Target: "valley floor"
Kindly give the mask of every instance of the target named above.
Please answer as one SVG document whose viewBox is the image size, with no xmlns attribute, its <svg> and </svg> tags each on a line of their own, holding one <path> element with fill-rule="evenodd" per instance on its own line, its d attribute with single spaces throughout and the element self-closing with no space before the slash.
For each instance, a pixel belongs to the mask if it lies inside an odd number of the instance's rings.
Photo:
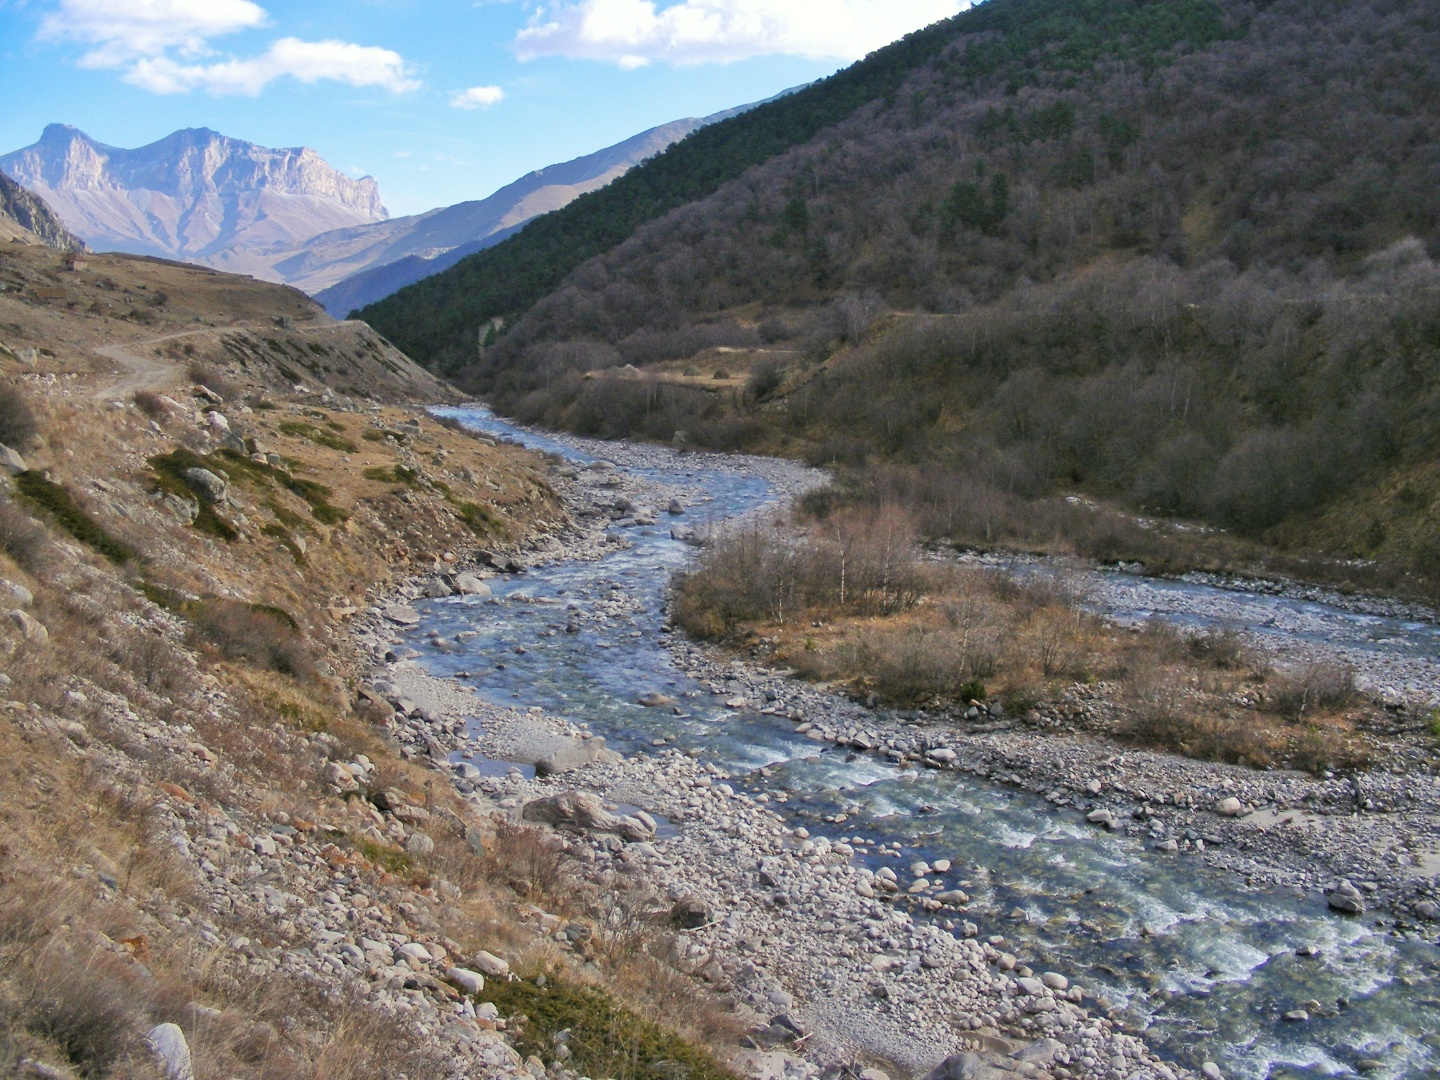
<svg viewBox="0 0 1440 1080">
<path fill-rule="evenodd" d="M 1169 1072 L 1088 990 L 1084 972 L 1031 973 L 1005 932 L 1009 914 L 969 907 L 968 881 L 909 890 L 900 867 L 898 889 L 871 873 L 839 823 L 796 830 L 759 774 L 720 769 L 664 743 L 621 760 L 596 752 L 589 725 L 522 705 L 502 707 L 477 698 L 466 681 L 434 677 L 426 645 L 448 648 L 376 613 L 360 636 L 379 693 L 411 711 L 393 716 L 390 729 L 402 742 L 454 761 L 533 763 L 573 747 L 589 747 L 563 775 L 457 767 L 461 794 L 481 812 L 519 817 L 528 804 L 572 789 L 594 792 L 609 807 L 637 806 L 676 826 L 675 833 L 622 844 L 612 829 L 574 826 L 576 871 L 593 882 L 642 879 L 663 901 L 693 900 L 706 917 L 678 948 L 681 960 L 748 1006 L 757 1018 L 786 1014 L 806 1033 L 788 1070 L 802 1076 L 840 1060 L 870 1061 L 922 1073 L 950 1052 L 1029 1046 L 1032 1063 L 1059 1077 Z M 820 753 L 872 754 L 906 768 L 966 774 L 1046 799 L 1057 821 L 1138 838 L 1154 860 L 1195 860 L 1250 886 L 1287 889 L 1322 911 L 1341 880 L 1336 906 L 1350 902 L 1401 938 L 1433 938 L 1440 862 L 1440 786 L 1427 769 L 1388 769 L 1319 779 L 1293 771 L 1259 771 L 1134 749 L 1078 730 L 1054 730 L 1074 712 L 1104 707 L 1103 693 L 1080 685 L 1027 720 L 1002 716 L 980 723 L 869 709 L 843 695 L 671 634 L 666 638 L 676 669 L 709 690 L 699 694 L 751 718 L 804 732 Z M 592 559 L 626 544 L 608 525 L 612 507 L 693 499 L 696 489 L 655 483 L 647 475 L 678 460 L 662 449 L 567 440 L 621 465 L 618 471 L 558 470 L 557 482 L 575 520 L 592 525 L 580 540 L 543 553 L 546 560 Z M 613 592 L 603 604 L 580 603 L 566 630 L 617 633 L 639 604 Z M 814 483 L 814 473 L 767 461 L 760 467 L 781 492 L 795 493 Z M 753 1038 L 762 1046 L 796 1041 L 772 1024 Z M 399 595 L 428 613 L 419 581 Z M 714 467 L 705 455 L 686 455 L 682 468 Z M 491 603 L 536 603 L 529 590 Z M 721 467 L 744 470 L 752 459 L 732 458 Z M 665 689 L 635 685 L 634 697 Z M 674 710 L 699 708 L 686 695 Z"/>
</svg>

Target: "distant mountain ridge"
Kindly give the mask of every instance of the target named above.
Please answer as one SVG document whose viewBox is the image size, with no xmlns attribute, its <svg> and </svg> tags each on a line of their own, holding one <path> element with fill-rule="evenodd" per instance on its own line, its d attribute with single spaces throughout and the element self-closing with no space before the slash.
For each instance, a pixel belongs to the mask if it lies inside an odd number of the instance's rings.
<svg viewBox="0 0 1440 1080">
<path fill-rule="evenodd" d="M 294 286 L 316 297 L 338 318 L 507 238 L 528 222 L 603 186 L 697 130 L 751 109 L 759 102 L 660 125 L 593 153 L 533 171 L 486 197 L 399 218 L 389 218 L 373 178 L 351 179 L 308 148 L 270 149 L 204 129 L 185 129 L 133 151 L 109 146 L 68 125 L 50 124 L 34 145 L 0 157 L 0 170 L 48 202 L 69 229 L 94 248 L 177 259 Z"/>
<path fill-rule="evenodd" d="M 654 127 L 599 151 L 531 172 L 483 199 L 465 202 L 418 215 L 313 238 L 292 257 L 274 264 L 286 281 L 316 296 L 336 318 L 389 295 L 398 289 L 448 268 L 468 255 L 503 241 L 534 217 L 565 207 L 578 196 L 602 187 L 696 131 L 749 110 L 762 102 L 735 107 L 702 118 L 685 118 Z"/>
<path fill-rule="evenodd" d="M 0 170 L 44 199 L 74 232 L 95 248 L 184 260 L 236 272 L 270 276 L 254 252 L 336 229 L 388 219 L 374 178 L 353 179 L 332 167 L 311 148 L 270 149 L 203 128 L 181 130 L 136 150 L 120 148 L 98 142 L 75 127 L 51 123 L 35 144 L 0 157 Z"/>
<path fill-rule="evenodd" d="M 63 251 L 81 251 L 85 249 L 83 242 L 69 231 L 46 203 L 32 192 L 0 173 L 0 241 L 15 241 L 46 246 Z"/>
<path fill-rule="evenodd" d="M 468 201 L 375 225 L 367 225 L 318 236 L 297 247 L 294 254 L 273 264 L 286 281 L 316 296 L 332 314 L 342 315 L 457 261 L 444 256 L 463 247 L 467 253 L 499 241 L 533 217 L 560 208 L 587 191 L 597 189 L 702 126 L 728 114 L 713 117 L 688 118 L 657 126 L 600 151 L 531 172 L 483 199 Z"/>
</svg>

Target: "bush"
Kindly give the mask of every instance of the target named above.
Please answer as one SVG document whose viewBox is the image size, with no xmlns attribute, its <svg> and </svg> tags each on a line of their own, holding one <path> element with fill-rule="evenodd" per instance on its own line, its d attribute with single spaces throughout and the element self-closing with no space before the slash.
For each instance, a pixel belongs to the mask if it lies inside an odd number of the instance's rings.
<svg viewBox="0 0 1440 1080">
<path fill-rule="evenodd" d="M 189 618 L 194 636 L 217 650 L 222 657 L 297 678 L 308 678 L 316 672 L 315 660 L 309 644 L 295 627 L 294 619 L 282 611 L 233 600 L 211 599 L 187 605 L 184 613 Z"/>
<path fill-rule="evenodd" d="M 238 399 L 241 395 L 241 389 L 217 369 L 202 363 L 197 362 L 190 365 L 187 373 L 192 382 L 202 385 L 227 401 Z"/>
<path fill-rule="evenodd" d="M 50 542 L 48 532 L 27 513 L 8 499 L 0 498 L 0 548 L 21 567 L 32 573 L 41 567 Z"/>
<path fill-rule="evenodd" d="M 551 833 L 534 827 L 515 823 L 496 818 L 493 836 L 486 845 L 484 859 L 491 879 L 504 882 L 519 895 L 530 900 L 542 901 L 559 910 L 564 910 L 575 893 L 574 882 L 569 869 L 570 860 L 560 839 Z"/>
<path fill-rule="evenodd" d="M 970 680 L 961 684 L 959 688 L 959 696 L 964 701 L 985 702 L 987 694 L 987 690 L 983 682 L 976 680 Z"/>
<path fill-rule="evenodd" d="M 283 433 L 302 438 L 324 447 L 346 453 L 358 452 L 358 446 L 351 440 L 338 432 L 325 429 L 310 423 L 292 421 L 279 424 L 279 430 Z"/>
<path fill-rule="evenodd" d="M 514 981 L 488 980 L 479 997 L 495 1004 L 504 1016 L 527 1018 L 525 1023 L 515 1025 L 516 1046 L 522 1054 L 537 1054 L 548 1062 L 556 1062 L 557 1033 L 568 1032 L 563 1041 L 571 1053 L 563 1064 L 588 1076 L 603 1076 L 623 1080 L 658 1080 L 683 1077 L 689 1080 L 733 1080 L 733 1074 L 704 1050 L 686 1042 L 655 1024 L 621 1007 L 600 990 L 551 976 L 542 988 L 529 978 Z"/>
<path fill-rule="evenodd" d="M 1261 657 L 1246 644 L 1241 634 L 1235 628 L 1227 627 L 1191 636 L 1186 639 L 1186 646 L 1191 657 L 1223 670 L 1255 669 L 1261 662 Z"/>
<path fill-rule="evenodd" d="M 979 684 L 968 678 L 960 643 L 948 634 L 931 631 L 922 626 L 912 626 L 898 633 L 878 633 L 869 635 L 857 650 L 857 668 L 870 676 L 870 684 L 888 702 L 907 707 L 927 705 L 934 700 L 967 700 L 966 691 Z"/>
<path fill-rule="evenodd" d="M 83 1078 L 108 1076 L 112 1066 L 132 1048 L 138 1049 L 136 1036 L 143 1018 L 136 1006 L 138 987 L 121 978 L 116 964 L 97 955 L 90 963 L 72 955 L 52 955 L 47 962 L 37 967 L 35 980 L 30 984 L 27 1005 L 31 1030 L 56 1044 Z"/>
<path fill-rule="evenodd" d="M 167 418 L 169 411 L 162 400 L 162 395 L 154 391 L 148 390 L 139 390 L 133 396 L 134 405 L 145 415 L 151 419 L 159 421 Z"/>
<path fill-rule="evenodd" d="M 785 380 L 786 370 L 784 364 L 774 358 L 759 361 L 751 369 L 746 381 L 746 392 L 754 401 L 762 401 L 779 389 Z"/>
<path fill-rule="evenodd" d="M 1320 711 L 1345 707 L 1354 701 L 1358 693 L 1354 669 L 1348 665 L 1332 662 L 1319 661 L 1308 664 L 1296 670 L 1284 673 L 1273 680 L 1270 690 L 1270 703 L 1275 712 L 1291 721 L 1298 721 Z"/>
<path fill-rule="evenodd" d="M 28 399 L 21 389 L 12 385 L 0 383 L 0 443 L 18 450 L 23 450 L 31 444 L 38 432 L 38 423 Z"/>
</svg>

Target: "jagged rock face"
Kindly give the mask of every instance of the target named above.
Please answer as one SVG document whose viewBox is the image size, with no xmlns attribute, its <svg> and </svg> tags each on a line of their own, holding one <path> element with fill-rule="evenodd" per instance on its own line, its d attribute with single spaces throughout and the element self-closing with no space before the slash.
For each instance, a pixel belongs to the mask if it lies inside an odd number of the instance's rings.
<svg viewBox="0 0 1440 1080">
<path fill-rule="evenodd" d="M 301 241 L 321 232 L 384 220 L 388 217 L 373 178 L 353 179 L 336 170 L 309 148 L 269 149 L 205 129 L 185 129 L 133 151 L 102 145 L 75 128 L 52 123 L 36 144 L 0 158 L 0 169 L 47 200 L 68 226 L 95 248 L 177 258 L 230 269 L 237 252 Z"/>
<path fill-rule="evenodd" d="M 0 172 L 0 239 L 42 244 L 63 251 L 83 251 L 85 246 L 81 240 L 70 232 L 43 199 Z"/>
</svg>

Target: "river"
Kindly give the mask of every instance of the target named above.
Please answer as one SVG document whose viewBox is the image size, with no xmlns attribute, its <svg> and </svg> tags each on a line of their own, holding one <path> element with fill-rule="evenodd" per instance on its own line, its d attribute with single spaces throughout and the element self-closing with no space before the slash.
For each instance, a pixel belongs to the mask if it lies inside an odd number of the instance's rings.
<svg viewBox="0 0 1440 1080">
<path fill-rule="evenodd" d="M 622 754 L 645 752 L 662 741 L 721 764 L 790 819 L 852 842 L 871 868 L 949 858 L 984 934 L 998 930 L 1043 967 L 1080 976 L 1162 1054 L 1192 1069 L 1211 1059 L 1230 1077 L 1318 1077 L 1356 1074 L 1393 1078 L 1435 1075 L 1440 1059 L 1440 950 L 1430 943 L 1388 935 L 1367 920 L 1339 918 L 1312 894 L 1256 887 L 1194 859 L 1157 859 L 1140 839 L 1094 830 L 1077 815 L 1010 787 L 951 772 L 902 770 L 875 756 L 822 750 L 779 718 L 725 707 L 723 691 L 677 668 L 667 642 L 665 594 L 668 577 L 694 554 L 662 525 L 625 530 L 632 546 L 598 561 L 561 562 L 490 582 L 495 595 L 485 604 L 457 599 L 426 604 L 415 641 L 432 631 L 464 641 L 449 653 L 426 653 L 421 663 L 438 676 L 468 670 L 478 693 L 498 704 L 532 706 L 585 723 Z M 1345 653 L 1382 653 L 1393 684 L 1433 675 L 1437 628 L 1413 617 L 1360 614 L 1332 605 L 1209 586 L 1101 573 L 1091 600 L 1120 619 L 1159 615 L 1187 623 L 1243 625 Z M 765 480 L 744 469 L 696 468 L 692 458 L 655 449 L 638 468 L 647 478 L 692 492 L 688 517 L 718 520 L 756 510 L 773 496 Z M 473 429 L 586 464 L 594 446 L 515 427 L 479 409 L 445 410 Z M 566 621 L 620 591 L 631 601 L 629 616 L 601 624 Z M 685 702 L 684 716 L 636 705 L 636 688 L 659 688 Z M 1311 1019 L 1296 1023 L 1281 1018 L 1309 1001 Z"/>
</svg>

